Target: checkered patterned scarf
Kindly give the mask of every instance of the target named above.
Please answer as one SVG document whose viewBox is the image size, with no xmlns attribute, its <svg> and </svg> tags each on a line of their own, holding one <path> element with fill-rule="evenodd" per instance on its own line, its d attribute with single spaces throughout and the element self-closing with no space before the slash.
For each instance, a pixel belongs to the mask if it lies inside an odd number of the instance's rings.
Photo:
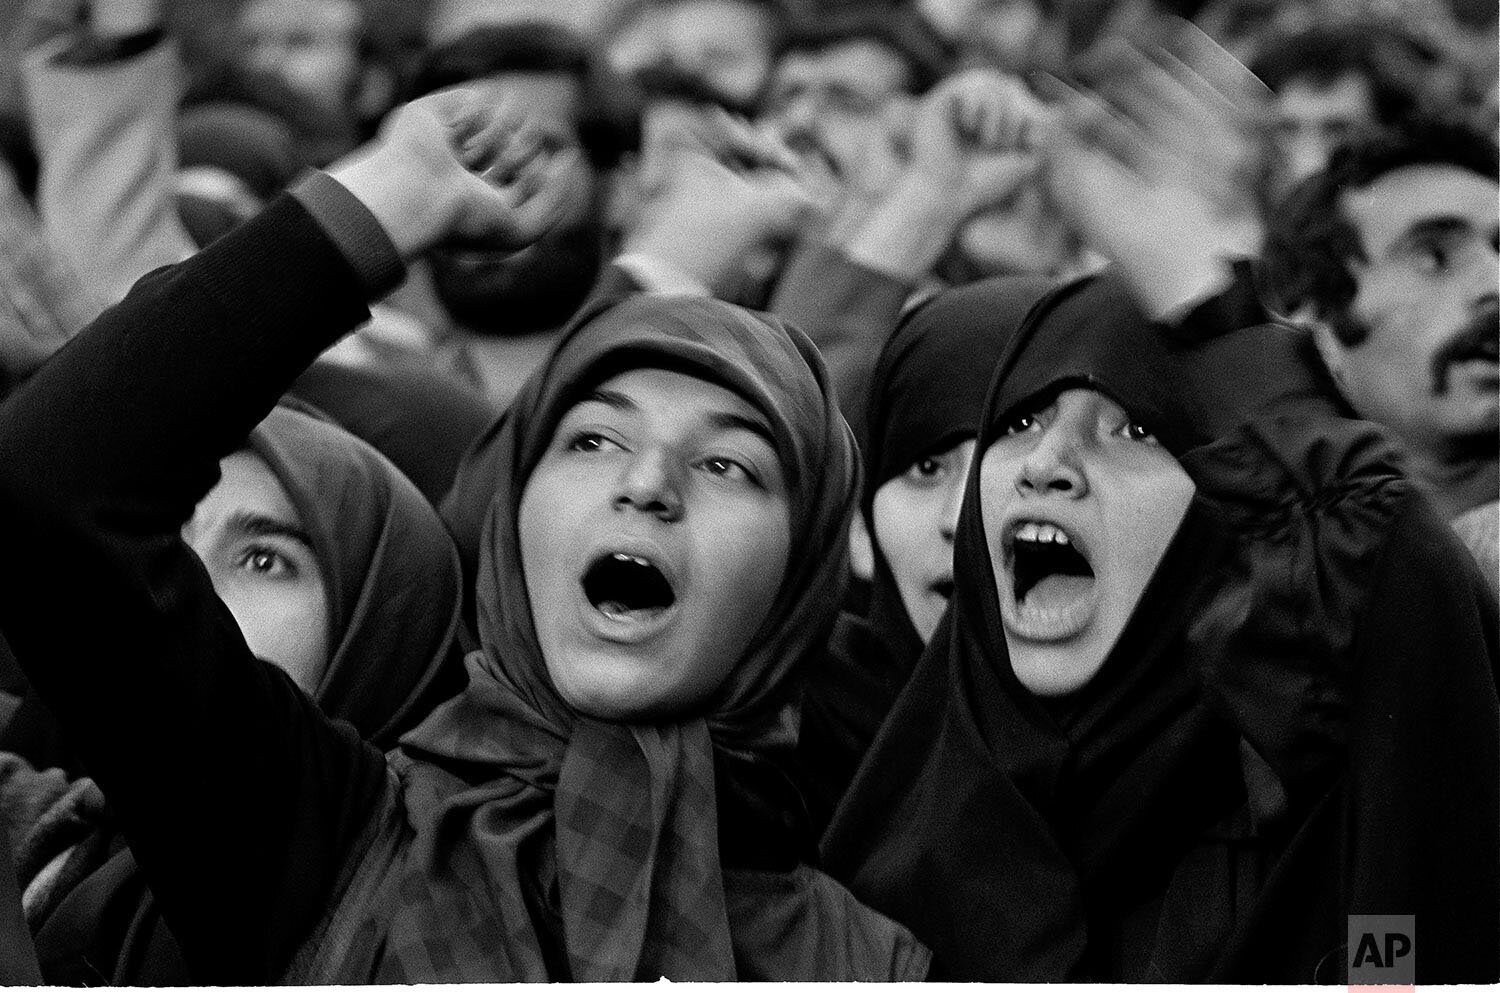
<svg viewBox="0 0 1500 993">
<path fill-rule="evenodd" d="M 469 687 L 405 737 L 392 765 L 409 831 L 399 877 L 388 888 L 381 981 L 632 980 L 728 980 L 736 977 L 733 937 L 718 849 L 714 749 L 745 755 L 785 755 L 796 745 L 796 670 L 825 640 L 838 605 L 847 519 L 859 475 L 851 441 L 812 343 L 774 320 L 711 300 L 632 298 L 574 329 L 522 393 L 489 443 L 494 484 L 476 585 L 481 649 L 468 658 Z M 516 524 L 522 489 L 566 409 L 603 378 L 626 369 L 655 366 L 688 372 L 732 389 L 767 416 L 787 473 L 792 525 L 792 560 L 769 616 L 713 701 L 674 723 L 627 725 L 596 720 L 572 711 L 552 687 L 537 643 L 519 557 Z"/>
</svg>

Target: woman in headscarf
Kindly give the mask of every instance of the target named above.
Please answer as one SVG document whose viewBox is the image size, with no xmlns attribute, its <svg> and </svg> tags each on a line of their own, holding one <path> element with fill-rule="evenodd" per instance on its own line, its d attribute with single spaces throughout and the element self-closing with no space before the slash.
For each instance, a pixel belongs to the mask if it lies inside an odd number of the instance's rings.
<svg viewBox="0 0 1500 993">
<path fill-rule="evenodd" d="M 406 109 L 377 150 L 341 174 L 370 201 L 322 173 L 189 261 L 147 279 L 17 394 L 0 429 L 0 456 L 41 470 L 3 479 L 18 552 L 46 585 L 67 577 L 110 629 L 108 665 L 89 649 L 63 673 L 38 663 L 50 610 L 44 596 L 0 604 L 4 630 L 114 805 L 197 982 L 404 982 L 545 979 L 914 979 L 925 972 L 926 949 L 806 863 L 810 847 L 784 768 L 795 745 L 798 670 L 832 625 L 857 474 L 853 448 L 812 343 L 776 321 L 710 301 L 633 299 L 573 329 L 509 412 L 479 566 L 479 650 L 467 659 L 469 687 L 412 731 L 389 757 L 319 712 L 291 683 L 257 667 L 177 534 L 222 458 L 308 360 L 365 317 L 363 302 L 400 274 L 393 245 L 417 252 L 445 231 L 406 227 L 379 190 L 396 191 L 410 224 L 430 226 L 434 201 L 412 182 L 463 183 L 467 206 L 448 215 L 456 226 L 495 204 L 489 185 L 431 165 L 497 133 L 454 124 L 445 149 L 430 136 L 484 108 L 447 93 Z M 130 735 L 136 708 L 151 733 Z"/>
<path fill-rule="evenodd" d="M 989 396 L 957 535 L 954 604 L 872 748 L 823 843 L 829 867 L 863 899 L 909 926 L 934 949 L 933 977 L 1017 981 L 1345 982 L 1351 914 L 1413 914 L 1420 930 L 1418 982 L 1495 981 L 1500 904 L 1496 616 L 1483 582 L 1428 505 L 1398 473 L 1393 451 L 1373 426 L 1339 418 L 1281 328 L 1258 328 L 1179 348 L 1145 320 L 1114 280 L 1102 276 L 1055 291 L 1028 316 Z"/>
<path fill-rule="evenodd" d="M 252 432 L 244 448 L 224 460 L 221 480 L 197 506 L 185 534 L 257 657 L 288 671 L 328 716 L 351 723 L 364 739 L 388 748 L 436 703 L 462 688 L 462 667 L 455 640 L 459 617 L 460 579 L 456 552 L 433 508 L 382 455 L 311 411 L 278 407 Z M 190 981 L 176 945 L 99 789 L 88 779 L 70 784 L 15 768 L 5 779 L 0 796 L 21 791 L 26 780 L 56 796 L 20 838 L 28 870 L 26 907 L 47 979 L 53 983 L 179 985 Z M 304 602 L 325 619 L 303 616 L 287 605 L 301 599 L 286 592 L 299 587 L 314 592 Z"/>
<path fill-rule="evenodd" d="M 860 509 L 871 540 L 873 567 L 870 602 L 863 614 L 841 613 L 826 655 L 809 675 L 798 748 L 809 812 L 821 832 L 952 597 L 954 527 L 977 437 L 984 398 L 1001 355 L 1026 313 L 1051 284 L 1039 278 L 993 278 L 940 293 L 909 313 L 886 342 L 871 380 L 862 447 L 867 459 Z"/>
</svg>

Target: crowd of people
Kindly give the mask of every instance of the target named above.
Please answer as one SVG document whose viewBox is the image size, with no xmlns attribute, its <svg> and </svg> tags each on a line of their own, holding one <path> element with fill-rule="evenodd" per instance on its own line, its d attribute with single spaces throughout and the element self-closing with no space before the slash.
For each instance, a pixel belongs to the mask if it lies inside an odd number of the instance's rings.
<svg viewBox="0 0 1500 993">
<path fill-rule="evenodd" d="M 0 527 L 13 578 L 0 598 L 0 984 L 218 985 L 701 980 L 1317 983 L 1364 982 L 1355 920 L 1414 920 L 1413 983 L 1500 983 L 1500 178 L 1495 7 L 1461 0 L 596 0 L 541 4 L 510 0 L 28 0 L 5 25 L 0 135 Z"/>
</svg>

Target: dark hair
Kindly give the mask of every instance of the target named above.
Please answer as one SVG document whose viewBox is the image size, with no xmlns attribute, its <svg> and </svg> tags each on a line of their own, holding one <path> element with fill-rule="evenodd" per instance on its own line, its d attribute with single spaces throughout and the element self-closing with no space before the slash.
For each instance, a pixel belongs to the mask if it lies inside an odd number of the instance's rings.
<svg viewBox="0 0 1500 993">
<path fill-rule="evenodd" d="M 1271 308 L 1287 314 L 1309 305 L 1317 317 L 1330 323 L 1338 336 L 1347 346 L 1361 343 L 1368 331 L 1346 312 L 1359 289 L 1347 263 L 1365 258 L 1359 232 L 1341 210 L 1340 199 L 1345 192 L 1365 188 L 1391 172 L 1417 165 L 1449 165 L 1489 178 L 1500 178 L 1500 157 L 1495 140 L 1465 124 L 1436 118 L 1415 118 L 1401 128 L 1379 131 L 1338 149 L 1325 170 L 1301 182 L 1269 213 L 1268 228 L 1261 258 L 1262 280 Z"/>
<path fill-rule="evenodd" d="M 903 61 L 908 73 L 908 92 L 921 94 L 942 79 L 949 69 L 951 60 L 943 43 L 921 19 L 914 15 L 903 15 L 904 7 L 883 11 L 879 17 L 858 13 L 830 16 L 794 27 L 781 41 L 775 54 L 778 61 L 790 53 L 803 52 L 817 53 L 847 42 L 868 41 L 889 49 Z"/>
<path fill-rule="evenodd" d="M 584 36 L 560 24 L 538 20 L 476 27 L 431 50 L 417 72 L 409 99 L 463 83 L 509 73 L 559 73 L 573 76 L 580 85 L 582 105 L 577 126 L 580 139 L 596 168 L 612 168 L 624 154 L 640 147 L 640 103 L 632 86 L 610 68 L 597 48 Z"/>
<path fill-rule="evenodd" d="M 1274 91 L 1301 80 L 1326 89 L 1350 74 L 1364 80 L 1368 85 L 1376 118 L 1383 125 L 1396 124 L 1419 109 L 1426 80 L 1441 61 L 1439 54 L 1408 32 L 1394 25 L 1380 23 L 1321 26 L 1266 39 L 1250 70 Z"/>
</svg>

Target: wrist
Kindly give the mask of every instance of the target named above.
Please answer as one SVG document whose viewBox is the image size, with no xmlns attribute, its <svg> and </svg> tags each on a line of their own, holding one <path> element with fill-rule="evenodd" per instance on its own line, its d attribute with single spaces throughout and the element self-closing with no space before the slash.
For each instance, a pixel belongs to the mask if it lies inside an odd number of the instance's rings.
<svg viewBox="0 0 1500 993">
<path fill-rule="evenodd" d="M 339 182 L 326 173 L 314 171 L 307 174 L 290 188 L 289 194 L 301 203 L 336 244 L 365 287 L 368 300 L 378 298 L 396 286 L 405 277 L 405 267 L 399 252 L 378 220 L 358 198 Z"/>
<path fill-rule="evenodd" d="M 852 234 L 843 240 L 841 246 L 850 258 L 867 268 L 910 283 L 919 279 L 929 271 L 951 244 L 966 214 L 954 190 L 921 173 L 907 172 L 883 201 L 873 207 Z"/>
<path fill-rule="evenodd" d="M 424 195 L 425 190 L 439 185 L 419 182 L 416 175 L 420 167 L 410 168 L 395 162 L 378 148 L 370 152 L 356 155 L 333 165 L 327 171 L 357 198 L 378 221 L 403 261 L 409 261 L 436 245 L 452 225 L 453 209 L 439 200 L 435 202 Z"/>
</svg>

